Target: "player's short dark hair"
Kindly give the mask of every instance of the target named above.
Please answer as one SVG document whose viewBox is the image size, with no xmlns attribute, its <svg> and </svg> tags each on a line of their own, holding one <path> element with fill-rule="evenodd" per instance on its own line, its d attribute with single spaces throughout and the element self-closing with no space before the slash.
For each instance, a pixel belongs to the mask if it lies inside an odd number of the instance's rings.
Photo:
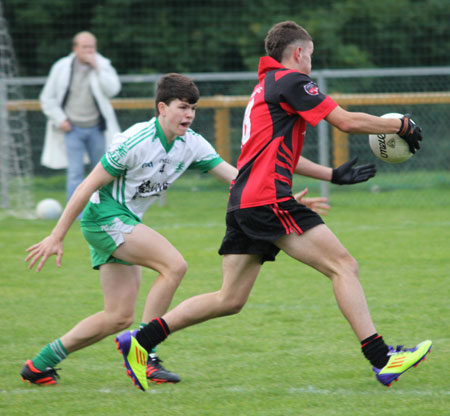
<svg viewBox="0 0 450 416">
<path fill-rule="evenodd" d="M 173 100 L 177 99 L 188 102 L 190 104 L 194 104 L 198 102 L 200 96 L 199 91 L 193 80 L 183 75 L 175 73 L 170 73 L 165 75 L 158 81 L 157 85 L 155 101 L 156 107 L 156 114 L 159 115 L 158 107 L 158 103 L 163 102 L 168 106 Z"/>
<path fill-rule="evenodd" d="M 265 39 L 265 48 L 268 55 L 279 62 L 283 60 L 283 55 L 287 47 L 296 42 L 312 41 L 312 38 L 304 28 L 292 21 L 284 21 L 272 26 Z"/>
</svg>

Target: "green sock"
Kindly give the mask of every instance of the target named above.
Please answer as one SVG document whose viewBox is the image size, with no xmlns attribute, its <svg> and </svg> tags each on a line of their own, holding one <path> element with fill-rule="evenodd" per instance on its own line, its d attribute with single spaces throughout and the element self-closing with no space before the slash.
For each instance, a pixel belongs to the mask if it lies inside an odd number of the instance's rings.
<svg viewBox="0 0 450 416">
<path fill-rule="evenodd" d="M 59 338 L 51 343 L 47 344 L 32 361 L 35 368 L 41 371 L 45 371 L 49 367 L 53 367 L 67 357 L 69 353 L 68 353 Z"/>
<path fill-rule="evenodd" d="M 139 327 L 140 329 L 144 328 L 147 324 L 148 323 L 144 323 L 142 322 Z M 156 347 L 154 347 L 151 351 L 150 355 L 151 354 L 156 354 Z"/>
</svg>

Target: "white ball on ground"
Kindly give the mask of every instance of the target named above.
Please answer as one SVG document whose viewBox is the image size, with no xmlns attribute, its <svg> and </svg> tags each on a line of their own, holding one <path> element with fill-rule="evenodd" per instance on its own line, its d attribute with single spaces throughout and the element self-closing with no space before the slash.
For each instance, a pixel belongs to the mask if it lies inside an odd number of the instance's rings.
<svg viewBox="0 0 450 416">
<path fill-rule="evenodd" d="M 36 210 L 36 214 L 39 219 L 58 219 L 62 212 L 62 207 L 60 203 L 56 200 L 51 198 L 47 198 L 40 201 L 37 205 Z"/>
</svg>

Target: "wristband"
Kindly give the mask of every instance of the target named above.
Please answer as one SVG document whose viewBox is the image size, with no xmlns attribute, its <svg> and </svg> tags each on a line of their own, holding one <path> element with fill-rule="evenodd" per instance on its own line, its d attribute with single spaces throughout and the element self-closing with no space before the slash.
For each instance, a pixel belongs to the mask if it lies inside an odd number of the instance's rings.
<svg viewBox="0 0 450 416">
<path fill-rule="evenodd" d="M 401 135 L 400 134 L 403 129 L 404 125 L 404 119 L 403 117 L 399 120 L 401 121 L 401 125 L 400 128 L 397 133 L 397 134 Z"/>
<path fill-rule="evenodd" d="M 401 123 L 401 126 L 397 133 L 401 137 L 403 137 L 408 131 L 410 117 L 407 116 L 411 116 L 409 114 L 404 116 L 400 119 Z"/>
</svg>

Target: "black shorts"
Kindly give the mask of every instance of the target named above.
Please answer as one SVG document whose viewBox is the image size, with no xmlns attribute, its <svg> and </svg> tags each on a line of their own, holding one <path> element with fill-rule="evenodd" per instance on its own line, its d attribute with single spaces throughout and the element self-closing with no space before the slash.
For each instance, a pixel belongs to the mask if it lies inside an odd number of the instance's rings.
<svg viewBox="0 0 450 416">
<path fill-rule="evenodd" d="M 273 242 L 283 236 L 294 232 L 300 235 L 304 232 L 320 224 L 323 224 L 323 220 L 319 215 L 303 205 L 298 203 L 293 199 L 280 203 L 236 210 L 227 213 L 226 220 L 226 233 L 219 250 L 219 254 L 258 254 L 262 257 L 261 262 L 270 261 L 274 261 L 276 256 L 280 250 Z"/>
</svg>

